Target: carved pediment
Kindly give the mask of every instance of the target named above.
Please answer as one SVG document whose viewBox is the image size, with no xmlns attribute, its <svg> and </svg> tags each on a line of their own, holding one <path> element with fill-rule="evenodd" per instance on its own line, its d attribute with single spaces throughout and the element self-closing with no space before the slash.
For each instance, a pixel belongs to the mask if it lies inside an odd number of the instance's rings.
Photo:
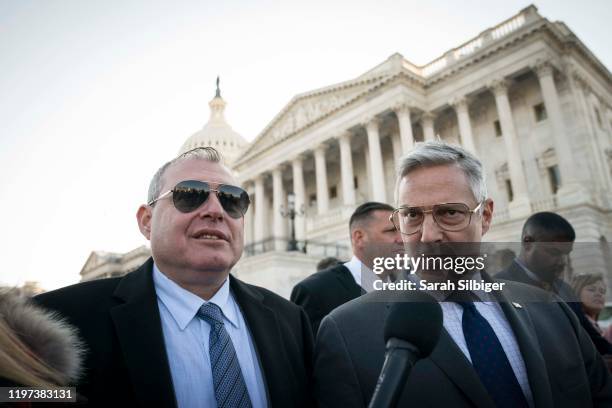
<svg viewBox="0 0 612 408">
<path fill-rule="evenodd" d="M 87 260 L 81 270 L 80 274 L 82 275 L 88 271 L 92 270 L 104 264 L 109 263 L 117 263 L 120 259 L 120 255 L 118 254 L 100 251 L 92 251 L 89 256 Z"/>
<path fill-rule="evenodd" d="M 384 77 L 377 77 L 342 84 L 296 96 L 286 106 L 270 123 L 256 139 L 250 148 L 250 152 L 255 152 L 276 144 L 282 140 L 315 123 L 352 102 L 383 81 Z"/>
<path fill-rule="evenodd" d="M 99 255 L 95 252 L 97 251 L 92 251 L 88 257 L 80 272 L 81 275 L 83 275 L 85 271 L 88 271 L 96 267 L 100 262 Z"/>
</svg>

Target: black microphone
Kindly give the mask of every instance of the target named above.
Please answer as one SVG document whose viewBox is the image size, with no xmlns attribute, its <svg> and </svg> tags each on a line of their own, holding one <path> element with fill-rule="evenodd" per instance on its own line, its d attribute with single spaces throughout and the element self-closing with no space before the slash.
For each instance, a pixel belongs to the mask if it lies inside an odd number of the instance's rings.
<svg viewBox="0 0 612 408">
<path fill-rule="evenodd" d="M 407 301 L 393 304 L 385 322 L 384 335 L 386 343 L 385 359 L 369 408 L 392 408 L 396 406 L 411 369 L 417 361 L 430 355 L 438 341 L 442 326 L 442 312 L 439 304 L 427 293 L 419 291 L 409 293 Z"/>
</svg>

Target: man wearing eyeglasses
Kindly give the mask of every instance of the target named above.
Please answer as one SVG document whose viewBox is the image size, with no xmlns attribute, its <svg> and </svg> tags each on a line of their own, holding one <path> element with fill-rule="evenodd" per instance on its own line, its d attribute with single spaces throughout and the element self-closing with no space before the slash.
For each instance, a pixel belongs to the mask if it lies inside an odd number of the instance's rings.
<svg viewBox="0 0 612 408">
<path fill-rule="evenodd" d="M 77 326 L 89 349 L 86 358 L 86 376 L 76 388 L 92 404 L 107 406 L 225 407 L 291 407 L 310 406 L 312 395 L 310 386 L 313 339 L 308 318 L 301 308 L 264 289 L 243 283 L 229 274 L 243 252 L 244 216 L 250 202 L 248 194 L 238 186 L 230 173 L 221 163 L 221 157 L 212 147 L 191 150 L 162 166 L 151 181 L 147 204 L 138 208 L 137 219 L 141 233 L 151 242 L 152 258 L 138 269 L 124 277 L 87 282 L 41 295 L 37 299 L 40 303 L 59 312 Z"/>
<path fill-rule="evenodd" d="M 489 293 L 479 290 L 436 289 L 429 293 L 440 303 L 443 316 L 443 328 L 431 355 L 416 362 L 400 392 L 399 406 L 422 407 L 562 407 L 612 406 L 612 381 L 603 362 L 573 313 L 564 303 L 550 300 L 549 294 L 539 289 L 512 282 L 505 282 L 503 292 Z M 476 157 L 462 148 L 440 142 L 427 142 L 420 145 L 401 159 L 396 187 L 397 208 L 391 218 L 401 234 L 408 254 L 423 249 L 428 256 L 442 256 L 478 250 L 483 236 L 489 229 L 493 215 L 494 203 L 488 196 L 482 166 Z M 371 399 L 385 356 L 383 331 L 390 304 L 382 291 L 365 295 L 335 309 L 321 323 L 315 346 L 315 392 L 320 407 L 366 407 Z M 461 273 L 457 271 L 419 268 L 412 277 L 416 281 L 456 283 L 460 280 L 489 283 L 494 282 L 482 269 Z"/>
</svg>

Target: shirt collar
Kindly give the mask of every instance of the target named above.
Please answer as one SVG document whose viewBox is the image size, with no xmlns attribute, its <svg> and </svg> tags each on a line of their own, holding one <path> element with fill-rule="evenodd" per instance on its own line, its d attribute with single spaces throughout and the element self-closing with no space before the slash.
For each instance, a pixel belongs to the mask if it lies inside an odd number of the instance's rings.
<svg viewBox="0 0 612 408">
<path fill-rule="evenodd" d="M 359 286 L 368 293 L 374 290 L 374 282 L 381 278 L 376 274 L 367 266 L 362 262 L 354 255 L 353 255 L 350 261 L 346 262 L 344 265 L 351 273 L 357 285 Z"/>
<path fill-rule="evenodd" d="M 361 271 L 363 266 L 364 266 L 362 262 L 354 255 L 353 255 L 351 259 L 343 265 L 348 269 L 358 285 L 361 286 Z"/>
<path fill-rule="evenodd" d="M 220 308 L 226 320 L 239 329 L 240 327 L 235 303 L 230 292 L 229 279 L 226 279 L 222 285 L 212 298 L 207 302 L 196 295 L 183 288 L 169 278 L 153 264 L 153 280 L 157 296 L 166 307 L 176 322 L 182 332 L 186 327 L 197 314 L 201 306 L 211 301 Z"/>
<path fill-rule="evenodd" d="M 480 302 L 485 304 L 489 304 L 493 303 L 493 299 L 491 294 L 486 292 L 483 290 L 477 290 L 471 292 L 478 298 Z M 477 282 L 482 282 L 485 280 L 484 279 L 481 272 L 479 271 L 474 272 L 474 273 L 470 279 Z"/>
</svg>

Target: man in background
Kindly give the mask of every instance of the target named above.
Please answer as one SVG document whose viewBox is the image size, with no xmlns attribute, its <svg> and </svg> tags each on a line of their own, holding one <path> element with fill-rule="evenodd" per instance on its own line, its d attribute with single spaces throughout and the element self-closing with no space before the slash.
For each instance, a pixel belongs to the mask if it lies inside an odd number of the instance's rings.
<svg viewBox="0 0 612 408">
<path fill-rule="evenodd" d="M 315 335 L 322 319 L 335 308 L 363 294 L 372 290 L 372 282 L 377 278 L 372 271 L 374 259 L 377 255 L 384 256 L 384 251 L 397 249 L 401 249 L 401 237 L 389 219 L 394 208 L 387 204 L 376 202 L 366 202 L 356 208 L 349 221 L 349 229 L 353 254 L 352 258 L 347 262 L 313 274 L 297 284 L 292 291 L 290 300 L 303 307 L 308 315 Z"/>
<path fill-rule="evenodd" d="M 584 313 L 571 287 L 562 279 L 562 275 L 569 263 L 569 257 L 572 251 L 576 235 L 573 227 L 566 219 L 558 214 L 550 212 L 540 212 L 529 216 L 523 227 L 521 237 L 521 250 L 518 257 L 504 270 L 497 274 L 495 278 L 520 282 L 534 286 L 555 294 L 567 303 L 577 315 L 581 324 L 590 336 L 598 351 L 603 355 L 612 354 L 612 346 L 592 325 Z"/>
</svg>

